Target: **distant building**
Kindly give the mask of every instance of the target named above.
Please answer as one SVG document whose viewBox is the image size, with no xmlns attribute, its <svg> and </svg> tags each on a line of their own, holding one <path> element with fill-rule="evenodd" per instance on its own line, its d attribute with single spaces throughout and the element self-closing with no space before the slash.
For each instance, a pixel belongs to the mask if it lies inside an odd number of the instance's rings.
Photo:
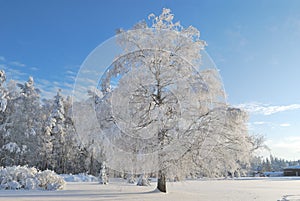
<svg viewBox="0 0 300 201">
<path fill-rule="evenodd" d="M 280 171 L 276 172 L 275 171 L 271 172 L 263 172 L 264 176 L 269 177 L 280 177 L 284 176 L 284 172 L 278 172 Z"/>
<path fill-rule="evenodd" d="M 296 165 L 298 166 L 291 166 L 284 168 L 284 176 L 300 176 L 300 165 Z"/>
</svg>

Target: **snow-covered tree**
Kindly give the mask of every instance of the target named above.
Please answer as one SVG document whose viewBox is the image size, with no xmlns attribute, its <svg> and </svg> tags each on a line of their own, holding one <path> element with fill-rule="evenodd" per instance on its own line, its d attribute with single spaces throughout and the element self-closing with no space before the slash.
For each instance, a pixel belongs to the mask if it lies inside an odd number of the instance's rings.
<svg viewBox="0 0 300 201">
<path fill-rule="evenodd" d="M 108 184 L 108 178 L 106 166 L 105 162 L 103 161 L 101 165 L 101 167 L 99 175 L 100 184 Z"/>
<path fill-rule="evenodd" d="M 210 136 L 212 136 L 216 143 L 207 153 L 206 157 L 201 156 L 207 164 L 210 164 L 210 167 L 206 167 L 206 169 L 210 168 L 209 169 L 208 175 L 212 177 L 218 176 L 239 175 L 242 171 L 244 165 L 248 165 L 250 161 L 252 152 L 252 147 L 249 138 L 246 125 L 248 118 L 247 114 L 243 111 L 237 108 L 231 108 L 229 107 L 221 113 L 219 113 L 219 117 L 224 118 L 223 125 L 222 122 L 216 121 L 216 123 L 221 125 L 212 125 L 212 129 L 217 126 L 221 126 L 223 128 L 218 132 L 210 131 Z M 206 164 L 200 163 L 202 167 L 208 166 Z"/>
<path fill-rule="evenodd" d="M 148 175 L 146 174 L 141 174 L 138 179 L 137 184 L 139 186 L 150 186 L 151 185 L 149 179 Z"/>
<path fill-rule="evenodd" d="M 0 130 L 0 153 L 3 153 L 3 148 L 5 149 L 5 141 L 6 128 L 4 124 L 6 123 L 6 117 L 5 112 L 7 105 L 7 91 L 5 87 L 4 88 L 4 84 L 6 80 L 6 76 L 4 71 L 2 69 L 0 72 L 0 119 L 1 123 Z M 1 158 L 0 158 L 1 160 L 0 165 L 1 165 L 4 158 L 1 157 L 3 157 L 2 154 L 0 154 Z"/>
<path fill-rule="evenodd" d="M 15 102 L 19 94 L 14 81 L 11 81 L 6 84 L 7 83 L 2 82 L 1 87 L 1 89 L 2 95 L 7 94 L 2 98 L 6 101 L 5 110 L 0 111 L 0 156 L 1 160 L 0 161 L 0 165 L 4 166 L 9 165 L 15 164 L 18 160 L 20 151 L 20 147 L 16 144 L 14 140 L 12 142 L 12 137 L 10 133 L 12 127 L 14 126 L 15 122 L 13 114 L 15 111 Z M 4 71 L 2 71 L 2 78 L 6 77 L 5 76 Z M 4 79 L 1 80 L 4 81 Z"/>
<path fill-rule="evenodd" d="M 48 119 L 46 126 L 44 130 L 44 136 L 43 140 L 45 148 L 45 152 L 44 155 L 50 160 L 48 160 L 50 167 L 54 168 L 56 172 L 61 173 L 66 173 L 70 167 L 70 163 L 72 163 L 72 159 L 76 160 L 74 157 L 79 149 L 76 145 L 76 140 L 74 127 L 72 127 L 72 121 L 66 111 L 70 109 L 68 102 L 65 102 L 60 90 L 59 89 L 55 97 L 52 111 Z"/>
<path fill-rule="evenodd" d="M 191 26 L 187 28 L 182 27 L 179 22 L 173 23 L 173 16 L 169 9 L 163 9 L 162 15 L 157 16 L 151 14 L 152 23 L 149 27 L 144 21 L 134 26 L 133 30 L 125 31 L 120 29 L 116 39 L 123 50 L 122 54 L 117 56 L 113 63 L 107 70 L 100 80 L 100 88 L 102 95 L 96 104 L 97 116 L 100 128 L 108 142 L 105 147 L 107 160 L 110 166 L 119 170 L 123 168 L 130 174 L 157 171 L 158 182 L 156 187 L 163 192 L 167 192 L 166 185 L 167 178 L 178 180 L 192 174 L 199 175 L 218 176 L 237 175 L 243 172 L 240 170 L 248 165 L 252 153 L 257 147 L 257 143 L 248 134 L 246 125 L 247 119 L 247 113 L 237 108 L 232 108 L 224 102 L 225 95 L 220 77 L 217 70 L 206 65 L 203 61 L 203 50 L 206 45 L 204 41 L 200 40 L 200 34 L 198 30 Z"/>
<path fill-rule="evenodd" d="M 52 156 L 53 149 L 53 145 L 51 133 L 51 129 L 53 125 L 53 120 L 52 122 L 50 117 L 53 109 L 54 102 L 51 98 L 50 100 L 43 99 L 42 112 L 43 129 L 39 136 L 39 159 L 37 166 L 40 169 L 44 170 L 49 169 L 53 169 L 54 160 Z"/>
<path fill-rule="evenodd" d="M 5 132 L 7 145 L 6 148 L 11 147 L 15 148 L 8 150 L 10 157 L 10 162 L 6 161 L 6 165 L 22 164 L 28 164 L 33 165 L 36 161 L 38 153 L 37 151 L 38 143 L 36 143 L 37 134 L 41 131 L 40 116 L 40 103 L 39 90 L 35 88 L 33 78 L 29 76 L 29 80 L 23 84 L 16 84 L 20 89 L 16 94 L 13 89 L 11 93 L 10 91 L 10 96 L 7 109 L 9 113 L 6 118 L 5 129 L 4 127 Z"/>
<path fill-rule="evenodd" d="M 64 101 L 65 120 L 64 123 L 66 131 L 66 135 L 65 139 L 67 143 L 65 144 L 66 148 L 65 149 L 67 157 L 67 166 L 66 168 L 68 173 L 78 173 L 87 172 L 87 167 L 86 163 L 88 155 L 87 151 L 87 147 L 82 146 L 81 142 L 80 142 L 75 129 L 74 123 L 72 117 L 72 100 L 70 96 L 67 96 L 67 97 Z"/>
<path fill-rule="evenodd" d="M 222 121 L 222 117 L 205 121 L 209 115 L 213 117 L 219 107 L 226 107 L 223 101 L 224 93 L 222 84 L 215 69 L 198 69 L 201 65 L 201 51 L 206 45 L 204 41 L 200 40 L 200 32 L 192 26 L 185 28 L 178 23 L 173 23 L 173 16 L 169 9 L 163 9 L 162 14 L 158 16 L 150 15 L 149 17 L 154 21 L 150 28 L 144 21 L 135 26 L 133 31 L 120 31 L 118 38 L 119 43 L 124 51 L 114 62 L 101 80 L 101 90 L 104 96 L 102 105 L 107 104 L 106 110 L 104 105 L 102 116 L 99 121 L 104 132 L 111 133 L 108 137 L 110 142 L 115 145 L 118 149 L 133 153 L 131 156 L 125 153 L 120 157 L 128 157 L 128 161 L 136 162 L 137 166 L 145 168 L 152 165 L 149 170 L 157 170 L 158 178 L 157 188 L 162 192 L 166 192 L 166 182 L 170 168 L 185 156 L 192 151 L 196 139 L 205 139 L 208 133 L 203 127 L 208 129 L 212 121 Z M 216 133 L 222 128 L 214 127 Z M 157 160 L 148 160 L 149 155 Z"/>
<path fill-rule="evenodd" d="M 0 71 L 0 112 L 4 112 L 6 110 L 7 104 L 7 95 L 8 93 L 4 86 L 3 87 L 5 80 L 6 82 L 6 78 L 5 71 L 1 70 Z"/>
</svg>

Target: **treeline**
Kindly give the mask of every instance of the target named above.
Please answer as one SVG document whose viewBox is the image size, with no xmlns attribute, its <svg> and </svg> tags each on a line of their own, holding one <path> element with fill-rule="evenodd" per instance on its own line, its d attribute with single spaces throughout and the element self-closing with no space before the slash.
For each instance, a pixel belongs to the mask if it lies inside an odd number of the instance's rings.
<svg viewBox="0 0 300 201">
<path fill-rule="evenodd" d="M 36 88 L 32 76 L 26 83 L 16 83 L 14 80 L 6 81 L 5 71 L 0 71 L 0 162 L 0 166 L 25 165 L 34 166 L 41 170 L 50 169 L 58 173 L 74 173 L 87 172 L 96 175 L 100 168 L 100 162 L 93 157 L 93 146 L 86 147 L 81 144 L 77 137 L 71 114 L 71 97 L 64 97 L 59 90 L 53 99 L 45 99 L 41 100 L 40 91 Z"/>
<path fill-rule="evenodd" d="M 287 160 L 270 155 L 270 157 L 263 158 L 261 157 L 253 157 L 251 165 L 252 170 L 258 172 L 282 172 L 285 167 L 298 165 L 300 164 L 300 160 L 290 161 L 292 160 Z"/>
<path fill-rule="evenodd" d="M 32 76 L 24 83 L 17 83 L 13 80 L 7 81 L 4 71 L 0 71 L 0 166 L 6 167 L 16 165 L 24 165 L 33 166 L 41 170 L 51 169 L 58 173 L 80 173 L 84 172 L 95 175 L 99 174 L 101 163 L 104 159 L 102 153 L 102 147 L 99 147 L 99 143 L 94 143 L 94 139 L 89 139 L 87 143 L 82 144 L 77 135 L 72 116 L 72 102 L 71 97 L 64 97 L 59 89 L 56 95 L 51 99 L 41 99 L 40 94 L 40 90 L 36 88 Z M 209 151 L 214 153 L 214 157 L 205 158 L 201 163 L 202 165 L 190 169 L 196 169 L 193 173 L 186 174 L 208 177 L 216 177 L 232 175 L 240 176 L 246 175 L 249 170 L 254 169 L 258 165 L 255 157 L 251 165 L 248 161 L 252 161 L 250 157 L 252 151 L 263 145 L 263 139 L 252 136 L 247 137 L 246 145 L 237 146 L 243 141 L 237 139 L 245 137 L 237 132 L 230 132 L 231 134 L 224 135 L 224 141 L 222 137 L 218 138 L 220 143 Z M 234 124 L 227 127 L 234 131 Z M 91 100 L 94 101 L 95 96 L 91 94 Z M 124 173 L 117 173 L 120 177 Z M 259 167 L 265 166 L 262 162 Z M 110 174 L 114 174 L 115 172 L 111 170 Z"/>
</svg>

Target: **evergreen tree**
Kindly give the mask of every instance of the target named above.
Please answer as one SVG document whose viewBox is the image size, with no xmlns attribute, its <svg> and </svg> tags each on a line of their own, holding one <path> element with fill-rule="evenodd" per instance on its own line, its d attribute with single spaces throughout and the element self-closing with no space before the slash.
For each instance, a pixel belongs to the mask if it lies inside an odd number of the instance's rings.
<svg viewBox="0 0 300 201">
<path fill-rule="evenodd" d="M 108 184 L 108 176 L 106 170 L 106 166 L 105 162 L 102 162 L 100 171 L 99 176 L 100 184 Z"/>
<path fill-rule="evenodd" d="M 11 160 L 5 164 L 8 165 L 22 165 L 26 164 L 31 165 L 36 165 L 36 161 L 38 154 L 38 143 L 36 143 L 37 134 L 41 131 L 40 116 L 40 103 L 39 90 L 34 88 L 34 81 L 32 77 L 29 77 L 28 81 L 23 84 L 16 84 L 21 89 L 16 97 L 10 97 L 9 108 L 9 113 L 6 119 L 6 124 L 5 128 L 6 132 L 6 142 L 8 142 L 4 146 L 9 153 L 10 151 Z"/>
<path fill-rule="evenodd" d="M 49 146 L 52 153 L 51 152 L 52 157 L 51 164 L 55 171 L 59 173 L 63 173 L 67 170 L 65 170 L 66 163 L 65 146 L 66 142 L 65 140 L 66 134 L 66 130 L 64 122 L 65 120 L 65 114 L 63 102 L 63 98 L 61 94 L 60 89 L 54 99 L 53 109 L 51 114 L 48 120 L 48 124 L 45 130 L 45 136 L 49 136 L 50 141 L 49 142 Z"/>
</svg>

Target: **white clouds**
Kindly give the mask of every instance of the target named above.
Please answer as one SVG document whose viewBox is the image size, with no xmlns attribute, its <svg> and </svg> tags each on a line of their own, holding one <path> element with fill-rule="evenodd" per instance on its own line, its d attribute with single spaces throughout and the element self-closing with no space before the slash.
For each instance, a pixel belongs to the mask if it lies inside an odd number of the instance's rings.
<svg viewBox="0 0 300 201">
<path fill-rule="evenodd" d="M 10 68 L 6 68 L 5 70 L 6 74 L 9 79 L 13 79 L 19 81 L 23 81 L 28 78 L 28 74 L 16 69 Z"/>
<path fill-rule="evenodd" d="M 250 113 L 252 121 L 249 124 L 249 131 L 256 133 L 264 133 L 267 137 L 266 145 L 271 149 L 271 153 L 273 155 L 282 158 L 293 160 L 297 155 L 299 158 L 300 152 L 300 136 L 296 136 L 299 132 L 299 124 L 297 123 L 297 119 L 295 119 L 300 111 L 300 104 L 280 105 L 272 105 L 260 103 L 244 103 L 236 106 L 246 110 Z M 296 111 L 293 113 L 285 113 L 289 115 L 280 114 L 288 111 Z M 268 156 L 270 153 L 267 153 Z"/>
<path fill-rule="evenodd" d="M 65 73 L 65 78 L 71 81 L 75 81 L 77 74 L 77 72 L 74 72 L 70 70 L 67 70 Z"/>
<path fill-rule="evenodd" d="M 54 97 L 59 89 L 61 89 L 65 95 L 71 95 L 72 93 L 73 87 L 73 83 L 71 82 L 66 82 L 66 80 L 65 79 L 59 80 L 54 80 L 48 81 L 50 80 L 44 79 L 36 78 L 35 83 L 36 83 L 36 87 L 40 89 L 42 92 L 42 98 L 50 99 Z"/>
<path fill-rule="evenodd" d="M 29 69 L 31 71 L 37 71 L 40 69 L 34 66 L 30 67 L 23 63 L 19 61 L 8 61 L 5 57 L 1 56 L 0 57 L 0 62 L 2 62 L 2 64 L 0 64 L 0 69 L 3 69 L 7 71 L 11 70 L 12 71 L 17 71 L 17 70 L 13 68 L 19 67 L 23 67 L 21 68 L 28 67 L 27 69 Z M 15 77 L 13 73 L 12 75 L 12 79 L 18 79 L 18 77 Z M 22 75 L 29 74 L 27 73 L 26 73 L 22 72 Z M 20 74 L 19 72 L 18 75 Z M 26 70 L 25 68 L 24 70 Z"/>
<path fill-rule="evenodd" d="M 271 140 L 267 141 L 266 144 L 270 147 L 272 154 L 273 154 L 280 157 L 292 160 L 296 159 L 293 157 L 299 157 L 300 151 L 300 136 L 288 136 L 286 137 L 281 138 L 283 139 Z"/>
<path fill-rule="evenodd" d="M 290 127 L 292 125 L 289 123 L 283 123 L 278 126 L 285 127 Z"/>
<path fill-rule="evenodd" d="M 260 121 L 258 122 L 253 122 L 254 125 L 263 125 L 271 123 L 269 122 Z"/>
<path fill-rule="evenodd" d="M 74 75 L 74 76 L 78 73 L 70 70 L 67 70 L 65 73 L 68 75 Z"/>
<path fill-rule="evenodd" d="M 2 64 L 0 64 L 0 68 L 3 69 L 8 69 L 8 66 L 11 70 L 11 68 L 16 67 L 27 67 L 27 65 L 19 61 L 8 61 L 4 56 L 0 56 L 0 62 L 2 62 Z M 32 66 L 34 67 L 28 67 L 29 70 L 34 71 L 38 71 L 39 69 L 39 68 Z"/>
<path fill-rule="evenodd" d="M 26 65 L 25 64 L 18 61 L 13 61 L 8 63 L 11 65 L 17 67 L 26 67 Z"/>
<path fill-rule="evenodd" d="M 7 67 L 5 64 L 0 64 L 0 69 L 4 70 L 3 69 L 5 70 Z"/>
<path fill-rule="evenodd" d="M 36 67 L 30 67 L 30 70 L 34 71 L 38 71 L 40 69 Z"/>
<path fill-rule="evenodd" d="M 236 107 L 244 109 L 250 113 L 255 114 L 267 115 L 271 115 L 277 113 L 287 111 L 296 110 L 300 109 L 300 104 L 282 105 L 274 106 L 266 104 L 258 103 L 244 103 L 246 104 L 242 104 L 236 105 Z"/>
<path fill-rule="evenodd" d="M 51 98 L 56 95 L 58 89 L 62 89 L 65 95 L 71 95 L 76 77 L 77 73 L 74 68 L 79 68 L 79 66 L 72 65 L 74 66 L 69 66 L 65 68 L 65 72 L 63 72 L 59 75 L 54 76 L 50 75 L 46 78 L 41 77 L 37 76 L 38 75 L 33 76 L 35 83 L 36 88 L 41 89 L 41 97 L 46 99 Z M 31 73 L 36 74 L 38 73 L 35 71 L 43 70 L 34 66 L 30 66 L 16 60 L 12 61 L 7 60 L 4 56 L 0 56 L 0 69 L 4 69 L 6 73 L 8 80 L 14 80 L 18 83 L 23 83 L 27 80 Z M 27 67 L 21 69 L 19 67 Z"/>
</svg>

